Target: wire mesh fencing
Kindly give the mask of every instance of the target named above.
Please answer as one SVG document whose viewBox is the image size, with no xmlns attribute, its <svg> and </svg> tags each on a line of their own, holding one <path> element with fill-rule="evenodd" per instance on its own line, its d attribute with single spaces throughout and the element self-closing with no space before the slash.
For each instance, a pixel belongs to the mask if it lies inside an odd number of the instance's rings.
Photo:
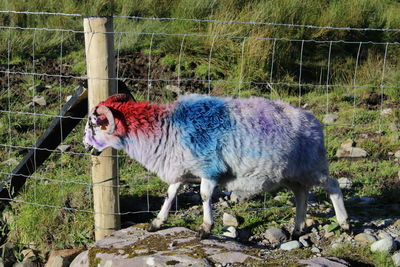
<svg viewBox="0 0 400 267">
<path fill-rule="evenodd" d="M 337 178 L 347 176 L 355 182 L 353 189 L 362 195 L 383 195 L 398 185 L 398 140 L 400 91 L 398 65 L 399 39 L 400 29 L 358 28 L 274 23 L 269 22 L 209 20 L 172 18 L 154 18 L 135 16 L 114 16 L 116 30 L 107 34 L 114 34 L 118 89 L 125 87 L 139 100 L 158 102 L 173 101 L 179 94 L 194 93 L 240 97 L 259 95 L 272 99 L 284 99 L 297 106 L 310 110 L 323 122 L 328 156 L 331 164 L 331 174 Z M 10 19 L 0 26 L 2 49 L 0 72 L 1 76 L 1 112 L 0 171 L 3 188 L 10 188 L 10 174 L 28 151 L 48 150 L 52 154 L 41 166 L 34 164 L 33 174 L 25 176 L 27 182 L 17 197 L 5 197 L 1 199 L 18 204 L 89 214 L 94 214 L 91 193 L 93 185 L 90 178 L 90 156 L 81 144 L 86 118 L 60 115 L 63 107 L 77 87 L 86 83 L 83 34 L 82 27 L 68 29 L 49 24 L 45 27 L 14 22 Z M 118 187 L 125 202 L 131 201 L 130 195 L 136 196 L 134 204 L 124 206 L 119 215 L 129 215 L 159 211 L 159 199 L 152 200 L 152 196 L 157 196 L 166 190 L 166 185 L 122 153 L 118 153 L 118 164 L 120 180 Z M 39 148 L 35 145 L 53 120 L 67 117 L 81 121 L 68 137 L 61 136 L 62 143 L 55 149 Z M 72 20 L 81 26 L 84 15 L 59 13 L 2 10 L 0 16 L 9 17 L 13 14 L 31 17 L 55 16 Z M 355 160 L 349 151 L 339 156 L 340 145 L 349 138 L 357 141 L 357 146 L 364 147 L 367 154 Z M 314 35 L 305 32 L 323 31 L 347 33 L 343 39 L 310 38 Z M 276 28 L 287 29 L 287 36 L 273 35 Z M 305 34 L 289 33 L 292 28 Z M 244 27 L 240 32 L 234 30 L 237 25 Z M 377 38 L 381 33 L 386 34 L 389 38 Z M 270 35 L 259 34 L 260 28 Z M 388 147 L 382 148 L 382 143 L 391 143 Z M 263 206 L 263 209 L 280 208 Z"/>
</svg>

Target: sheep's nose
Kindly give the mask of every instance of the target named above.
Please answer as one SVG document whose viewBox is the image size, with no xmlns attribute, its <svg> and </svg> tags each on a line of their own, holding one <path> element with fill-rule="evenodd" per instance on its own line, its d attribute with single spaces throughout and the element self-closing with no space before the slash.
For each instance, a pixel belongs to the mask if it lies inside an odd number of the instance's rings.
<svg viewBox="0 0 400 267">
<path fill-rule="evenodd" d="M 83 140 L 83 144 L 85 148 L 85 151 L 88 152 L 91 150 L 92 150 L 93 146 L 92 146 L 86 142 L 84 141 Z"/>
</svg>

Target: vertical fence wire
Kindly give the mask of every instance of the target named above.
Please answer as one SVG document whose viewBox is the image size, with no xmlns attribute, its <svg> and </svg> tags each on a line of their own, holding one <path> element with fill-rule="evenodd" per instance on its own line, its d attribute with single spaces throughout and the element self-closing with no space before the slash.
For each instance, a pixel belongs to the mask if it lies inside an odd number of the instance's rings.
<svg viewBox="0 0 400 267">
<path fill-rule="evenodd" d="M 270 89 L 270 97 L 272 98 L 274 91 L 272 85 L 288 85 L 280 81 L 280 73 L 281 67 L 276 63 L 278 45 L 276 41 L 285 42 L 301 42 L 301 48 L 299 58 L 299 77 L 298 82 L 293 82 L 288 86 L 298 87 L 298 102 L 300 107 L 302 103 L 304 82 L 303 76 L 306 77 L 303 62 L 303 56 L 308 46 L 303 44 L 310 40 L 286 40 L 279 38 L 270 38 L 269 41 L 273 41 L 270 55 L 269 82 L 268 79 L 268 71 L 266 71 L 266 81 L 261 84 L 267 85 Z M 12 29 L 9 28 L 7 42 L 7 71 L 5 72 L 7 76 L 7 105 L 8 111 L 7 115 L 8 123 L 8 157 L 11 158 L 13 149 L 12 142 L 12 105 L 11 101 L 12 93 L 10 64 L 12 47 L 11 46 L 11 33 Z M 244 36 L 241 44 L 239 81 L 229 81 L 223 80 L 220 82 L 232 83 L 236 83 L 238 95 L 241 95 L 243 88 L 252 82 L 244 78 L 245 69 L 246 45 L 249 45 L 250 37 Z M 330 113 L 330 99 L 331 87 L 335 86 L 339 87 L 344 85 L 337 85 L 331 84 L 331 77 L 333 77 L 331 65 L 332 55 L 332 44 L 337 42 L 330 39 L 327 63 L 326 81 L 324 85 L 320 77 L 320 89 L 325 87 L 326 99 L 326 114 Z M 149 50 L 147 68 L 147 95 L 146 99 L 150 100 L 152 86 L 154 81 L 165 81 L 162 79 L 157 79 L 152 73 L 155 69 L 154 65 L 153 44 L 155 35 L 159 36 L 163 34 L 149 33 L 145 33 L 151 36 Z M 62 79 L 66 77 L 71 78 L 63 75 L 66 68 L 65 54 L 66 48 L 66 38 L 61 30 L 59 73 L 59 81 L 58 104 L 61 112 L 62 106 L 62 88 L 65 83 Z M 210 48 L 208 55 L 208 65 L 207 78 L 199 81 L 204 83 L 204 89 L 208 89 L 208 95 L 212 92 L 212 82 L 217 82 L 216 78 L 212 77 L 212 60 L 214 55 L 216 38 L 226 38 L 226 36 L 212 35 Z M 357 77 L 362 46 L 366 42 L 357 42 L 358 46 L 358 50 L 355 65 L 353 80 L 351 83 L 353 91 L 353 114 L 351 126 L 356 126 L 356 110 L 357 88 L 361 88 L 357 81 Z M 181 35 L 181 38 L 178 61 L 177 80 L 170 79 L 169 82 L 177 82 L 179 90 L 184 81 L 195 81 L 183 77 L 181 70 L 185 44 L 187 44 L 187 38 L 190 34 L 185 33 Z M 36 73 L 38 68 L 36 68 L 37 62 L 35 56 L 36 52 L 37 38 L 36 33 L 37 29 L 33 29 L 32 56 L 32 98 L 36 97 L 35 85 L 40 74 Z M 384 105 L 385 79 L 389 43 L 386 43 L 382 69 L 381 80 L 379 87 L 380 91 L 380 109 L 382 115 Z M 39 131 L 38 127 L 42 125 L 41 121 L 37 121 L 38 116 L 45 115 L 39 113 L 35 103 L 33 103 L 33 113 L 29 112 L 21 113 L 23 114 L 33 116 L 33 131 L 35 138 Z M 123 32 L 118 32 L 116 63 L 117 74 L 116 76 L 118 92 L 118 82 L 120 79 L 120 60 L 121 41 Z M 152 186 L 147 175 L 146 191 L 147 205 L 147 212 L 151 211 L 150 202 L 150 189 Z M 33 144 L 35 167 L 36 171 L 36 153 L 37 147 Z M 146 77 L 140 78 L 133 77 L 132 81 L 145 81 Z M 35 174 L 32 178 L 37 181 L 44 179 Z M 381 116 L 379 118 L 379 130 L 381 130 L 383 125 Z M 176 207 L 175 212 L 179 209 L 176 197 Z M 85 183 L 89 188 L 91 188 L 91 184 Z M 264 209 L 265 208 L 265 194 L 264 196 Z M 59 136 L 63 140 L 64 136 Z M 326 131 L 329 127 L 325 127 Z"/>
<path fill-rule="evenodd" d="M 357 73 L 359 61 L 360 53 L 362 45 L 362 42 L 360 42 L 358 48 L 358 49 L 355 66 L 353 78 L 353 109 L 352 124 L 353 128 L 355 126 L 356 108 L 356 98 L 357 96 L 356 91 L 357 87 L 356 85 L 357 77 Z"/>
</svg>

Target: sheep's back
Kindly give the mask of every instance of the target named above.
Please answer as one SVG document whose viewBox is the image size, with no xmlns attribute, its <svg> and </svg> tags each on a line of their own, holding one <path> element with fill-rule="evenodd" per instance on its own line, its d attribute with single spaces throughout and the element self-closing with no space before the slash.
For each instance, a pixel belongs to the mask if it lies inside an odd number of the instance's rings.
<svg viewBox="0 0 400 267">
<path fill-rule="evenodd" d="M 235 99 L 229 98 L 218 98 L 192 95 L 179 99 L 171 115 L 171 124 L 179 129 L 181 145 L 189 150 L 197 161 L 196 168 L 200 168 L 206 178 L 219 182 L 245 178 L 246 181 L 250 178 L 261 183 L 267 180 L 271 183 L 279 183 L 285 179 L 295 179 L 312 171 L 320 171 L 326 169 L 325 153 L 321 126 L 319 122 L 311 113 L 293 107 L 283 101 L 272 101 L 262 98 Z"/>
</svg>

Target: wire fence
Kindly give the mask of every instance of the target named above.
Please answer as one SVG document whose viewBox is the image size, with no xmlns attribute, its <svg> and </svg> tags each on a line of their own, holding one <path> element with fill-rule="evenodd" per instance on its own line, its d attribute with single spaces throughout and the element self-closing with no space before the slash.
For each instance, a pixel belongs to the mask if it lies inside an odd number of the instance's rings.
<svg viewBox="0 0 400 267">
<path fill-rule="evenodd" d="M 345 136 L 356 137 L 362 134 L 381 137 L 384 130 L 387 136 L 397 137 L 400 124 L 395 110 L 399 107 L 387 99 L 388 91 L 398 95 L 400 84 L 395 82 L 386 83 L 397 67 L 395 53 L 399 49 L 400 41 L 383 42 L 368 40 L 354 40 L 334 39 L 330 40 L 251 36 L 232 33 L 221 34 L 181 33 L 146 31 L 126 31 L 108 32 L 115 35 L 117 80 L 126 83 L 137 98 L 161 102 L 165 96 L 171 98 L 171 91 L 166 90 L 166 86 L 176 86 L 185 93 L 194 92 L 214 94 L 217 89 L 226 85 L 233 89 L 229 94 L 236 96 L 247 96 L 251 93 L 259 93 L 272 99 L 285 98 L 294 104 L 313 111 L 322 119 L 324 115 L 337 111 L 337 97 L 331 93 L 340 88 L 344 93 L 341 97 L 346 104 L 352 106 L 348 121 L 324 122 L 326 137 L 338 135 L 336 129 L 343 127 L 348 132 Z M 91 204 L 84 208 L 67 206 L 60 204 L 40 202 L 43 191 L 38 187 L 43 185 L 48 189 L 58 187 L 67 195 L 72 194 L 69 185 L 78 186 L 89 194 L 94 184 L 90 180 L 89 155 L 80 143 L 86 118 L 60 115 L 67 96 L 72 94 L 76 86 L 87 79 L 83 72 L 74 71 L 66 44 L 67 35 L 73 35 L 76 40 L 82 40 L 85 33 L 82 29 L 71 29 L 0 25 L 0 33 L 8 38 L 5 42 L 7 54 L 3 59 L 0 69 L 2 80 L 0 113 L 2 134 L 0 146 L 2 162 L 0 172 L 5 189 L 9 187 L 7 178 L 27 150 L 47 150 L 53 154 L 42 167 L 37 166 L 33 175 L 24 177 L 29 180 L 24 198 L 4 198 L 0 199 L 21 204 L 86 213 L 94 213 Z M 133 163 L 125 154 L 118 154 L 120 178 L 125 183 L 117 186 L 127 194 L 144 190 L 146 198 L 145 208 L 128 210 L 117 214 L 124 215 L 158 211 L 152 207 L 159 205 L 150 202 L 149 193 L 161 186 L 153 182 L 154 176 L 142 170 L 138 171 L 130 167 Z M 343 31 L 400 33 L 400 29 L 358 28 L 274 23 L 172 18 L 151 18 L 135 16 L 115 16 L 114 19 L 140 21 L 156 21 L 160 23 L 171 21 L 184 23 L 195 22 L 206 24 L 243 24 L 249 27 L 275 27 Z M 40 148 L 35 146 L 36 141 L 47 128 L 50 121 L 56 118 L 69 118 L 83 121 L 62 144 L 68 146 L 68 150 Z M 221 53 L 221 42 L 227 39 L 234 40 L 239 52 L 235 56 L 239 67 L 236 78 L 215 74 L 218 62 L 214 61 L 215 53 Z M 209 39 L 209 50 L 200 55 L 203 59 L 205 68 L 200 75 L 193 77 L 183 70 L 185 57 L 194 56 L 185 54 L 186 48 L 195 39 Z M 156 44 L 162 39 L 176 40 L 178 54 L 175 71 L 160 73 L 160 49 Z M 45 59 L 36 56 L 42 40 L 38 38 L 41 32 L 53 32 L 62 34 L 49 68 Z M 31 44 L 26 51 L 31 59 L 31 64 L 22 64 L 19 57 L 13 57 L 14 45 L 19 43 L 12 38 L 25 32 L 32 35 Z M 346 84 L 333 79 L 333 67 L 344 63 L 340 53 L 344 50 L 355 51 L 352 58 L 353 70 L 346 72 Z M 247 80 L 250 57 L 262 57 L 268 62 L 263 80 Z M 30 16 L 68 16 L 80 21 L 85 16 L 78 14 L 1 10 L 0 15 L 19 14 Z M 387 154 L 371 154 L 364 160 L 372 163 L 370 172 L 374 172 L 382 160 L 398 166 L 395 156 Z M 360 184 L 379 187 L 393 185 L 393 175 L 382 181 L 368 179 L 368 173 L 358 175 Z M 373 105 L 375 109 L 359 116 L 360 108 L 369 109 L 368 103 L 361 103 L 363 95 L 376 91 L 379 96 Z M 142 38 L 141 51 L 130 52 L 121 44 L 129 41 L 132 36 Z M 264 55 L 251 54 L 249 48 L 256 42 L 266 42 L 269 48 Z M 280 54 L 289 49 L 293 50 L 291 56 L 298 70 L 287 68 Z M 318 102 L 324 102 L 323 111 L 319 110 L 317 103 L 308 105 L 310 99 L 306 96 L 313 93 L 319 96 Z M 367 66 L 372 48 L 381 66 Z M 369 80 L 359 80 L 360 71 L 372 73 Z M 134 58 L 129 66 L 123 65 L 122 60 L 130 56 Z M 133 74 L 128 68 L 135 68 L 134 64 L 141 65 L 141 70 Z M 51 87 L 40 91 L 37 86 L 51 82 Z M 320 59 L 311 55 L 317 52 L 326 55 Z M 339 160 L 331 152 L 329 156 L 332 162 Z M 335 142 L 330 151 L 336 151 L 338 142 L 333 138 Z M 75 50 L 85 50 L 83 42 Z M 47 99 L 47 104 L 43 102 L 43 94 Z M 191 84 L 197 84 L 197 88 L 192 89 Z M 290 74 L 297 79 L 286 78 Z M 370 115 L 378 120 L 369 120 Z M 283 207 L 263 207 L 269 209 Z M 352 170 L 343 170 L 345 174 Z M 284 90 L 292 92 L 287 95 Z M 319 77 L 313 79 L 308 76 Z"/>
</svg>

